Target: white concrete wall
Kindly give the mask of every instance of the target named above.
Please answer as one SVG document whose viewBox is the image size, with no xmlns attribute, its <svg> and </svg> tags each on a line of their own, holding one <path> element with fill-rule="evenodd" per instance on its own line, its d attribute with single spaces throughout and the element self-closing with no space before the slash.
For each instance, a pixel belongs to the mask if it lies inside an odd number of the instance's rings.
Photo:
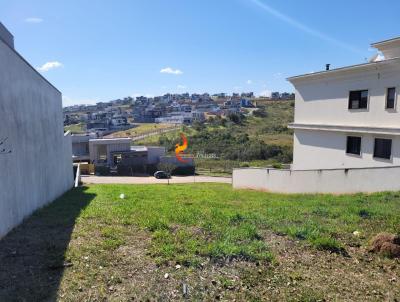
<svg viewBox="0 0 400 302">
<path fill-rule="evenodd" d="M 354 72 L 343 72 L 340 74 L 322 75 L 313 79 L 300 79 L 291 81 L 295 87 L 296 100 L 295 101 L 295 123 L 334 125 L 347 125 L 377 127 L 393 127 L 400 128 L 400 104 L 399 100 L 400 86 L 400 65 L 397 61 L 390 64 L 377 65 L 365 70 Z M 354 90 L 364 90 L 369 89 L 369 98 L 368 109 L 348 110 L 349 91 Z M 391 109 L 385 109 L 386 91 L 387 87 L 397 87 L 397 102 L 395 110 Z"/>
<path fill-rule="evenodd" d="M 368 193 L 384 191 L 400 191 L 400 167 L 393 167 L 352 169 L 318 170 L 297 171 L 289 170 L 262 169 L 258 168 L 236 169 L 233 172 L 233 187 L 236 189 L 251 189 L 282 193 L 332 193 L 336 194 L 343 193 L 354 193 L 363 192 Z"/>
<path fill-rule="evenodd" d="M 295 129 L 294 134 L 294 147 L 292 170 L 322 169 L 347 168 L 378 167 L 383 167 L 393 165 L 400 166 L 400 137 L 396 136 L 365 134 L 324 131 L 304 130 Z M 374 138 L 385 138 L 392 139 L 392 157 L 390 160 L 375 158 L 373 157 L 374 147 Z M 346 154 L 346 150 L 347 136 L 357 136 L 361 137 L 361 155 Z"/>
<path fill-rule="evenodd" d="M 73 186 L 73 179 L 71 141 L 69 134 L 64 137 L 61 93 L 52 86 L 12 49 L 0 40 L 0 138 L 8 137 L 6 148 L 10 149 L 13 153 L 0 155 L 0 238 L 12 228 L 18 224 L 35 210 L 52 201 L 61 195 Z"/>
</svg>

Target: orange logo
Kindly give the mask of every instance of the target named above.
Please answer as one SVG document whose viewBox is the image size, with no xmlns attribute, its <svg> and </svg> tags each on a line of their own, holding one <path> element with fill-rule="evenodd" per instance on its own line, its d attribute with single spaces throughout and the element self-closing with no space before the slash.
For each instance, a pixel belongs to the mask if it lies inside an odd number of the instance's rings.
<svg viewBox="0 0 400 302">
<path fill-rule="evenodd" d="M 182 139 L 183 144 L 182 145 L 176 144 L 175 152 L 176 156 L 176 157 L 179 161 L 184 163 L 188 162 L 188 160 L 184 160 L 180 155 L 187 149 L 188 143 L 187 139 L 183 133 L 180 134 Z"/>
</svg>

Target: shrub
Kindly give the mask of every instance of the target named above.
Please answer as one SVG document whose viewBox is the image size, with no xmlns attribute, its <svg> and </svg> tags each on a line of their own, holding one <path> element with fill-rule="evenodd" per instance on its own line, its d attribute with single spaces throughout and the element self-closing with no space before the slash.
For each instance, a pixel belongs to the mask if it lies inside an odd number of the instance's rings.
<svg viewBox="0 0 400 302">
<path fill-rule="evenodd" d="M 264 108 L 259 108 L 261 109 L 258 109 L 254 111 L 253 112 L 253 116 L 258 117 L 264 118 L 268 116 L 268 115 Z"/>
<path fill-rule="evenodd" d="M 110 175 L 110 169 L 108 167 L 102 166 L 95 166 L 95 174 L 98 175 L 105 176 Z"/>
</svg>

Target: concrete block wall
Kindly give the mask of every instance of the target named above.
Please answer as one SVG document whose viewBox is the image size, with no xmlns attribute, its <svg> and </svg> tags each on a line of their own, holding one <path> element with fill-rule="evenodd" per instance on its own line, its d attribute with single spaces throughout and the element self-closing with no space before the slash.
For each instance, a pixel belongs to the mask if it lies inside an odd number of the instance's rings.
<svg viewBox="0 0 400 302">
<path fill-rule="evenodd" d="M 369 193 L 387 191 L 400 191 L 400 166 L 392 166 L 388 167 L 366 168 L 311 170 L 282 170 L 258 168 L 233 169 L 233 187 L 237 189 L 252 189 L 280 193 L 331 193 L 335 194 L 364 192 Z"/>
<path fill-rule="evenodd" d="M 53 201 L 73 186 L 72 149 L 70 134 L 64 135 L 62 111 L 62 94 L 48 82 L 17 53 L 8 45 L 0 39 L 0 139 L 7 138 L 5 148 L 10 149 L 12 153 L 0 154 L 0 238 L 17 225 L 35 210 Z"/>
</svg>

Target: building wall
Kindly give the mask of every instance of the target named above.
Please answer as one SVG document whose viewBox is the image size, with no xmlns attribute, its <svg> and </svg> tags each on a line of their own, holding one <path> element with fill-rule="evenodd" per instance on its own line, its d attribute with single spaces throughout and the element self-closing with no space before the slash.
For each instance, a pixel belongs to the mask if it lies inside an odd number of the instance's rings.
<svg viewBox="0 0 400 302">
<path fill-rule="evenodd" d="M 251 189 L 283 193 L 333 193 L 337 194 L 346 193 L 354 193 L 363 192 L 368 193 L 386 191 L 400 191 L 400 185 L 399 179 L 400 175 L 400 166 L 394 166 L 392 167 L 368 168 L 344 169 L 295 171 L 289 170 L 263 169 L 259 168 L 234 169 L 233 174 L 233 187 L 236 189 Z"/>
<path fill-rule="evenodd" d="M 4 235 L 12 228 L 18 224 L 35 210 L 54 200 L 73 186 L 72 153 L 72 146 L 70 134 L 64 135 L 63 124 L 61 93 L 52 86 L 12 49 L 0 40 L 0 138 L 8 138 L 4 147 L 10 149 L 13 153 L 5 154 L 0 154 L 0 237 Z"/>
<path fill-rule="evenodd" d="M 300 78 L 291 80 L 296 90 L 294 133 L 294 149 L 292 169 L 312 169 L 346 168 L 365 167 L 379 167 L 400 164 L 400 143 L 399 139 L 400 119 L 400 64 L 399 60 L 391 60 L 365 66 L 356 70 L 336 71 L 311 78 Z M 392 138 L 392 160 L 386 160 L 373 158 L 374 137 Z M 353 90 L 369 90 L 368 109 L 348 109 L 349 93 Z M 346 139 L 347 135 L 362 136 L 362 156 L 346 155 Z M 311 124 L 325 126 L 337 125 L 345 128 L 341 131 L 323 131 L 316 129 L 295 129 L 301 124 Z M 396 87 L 396 101 L 394 109 L 386 109 L 386 92 L 388 87 Z M 373 127 L 382 128 L 391 128 L 392 135 L 373 134 L 378 131 Z M 345 129 L 346 126 L 370 127 L 369 128 Z"/>
<path fill-rule="evenodd" d="M 305 130 L 296 129 L 294 132 L 294 148 L 292 170 L 323 169 L 346 168 L 381 167 L 393 165 L 400 165 L 400 136 L 389 136 L 385 135 L 363 134 L 325 131 Z M 392 160 L 379 159 L 373 157 L 374 147 L 374 138 L 387 138 L 392 139 Z M 346 150 L 347 136 L 359 136 L 362 138 L 361 145 L 361 156 L 346 154 Z"/>
<path fill-rule="evenodd" d="M 160 160 L 161 157 L 165 156 L 165 147 L 157 147 L 149 146 L 151 147 L 147 147 L 148 153 L 148 159 L 147 157 L 148 164 L 158 164 Z"/>
<path fill-rule="evenodd" d="M 72 145 L 73 155 L 78 156 L 84 155 L 88 155 L 89 153 L 89 142 L 81 142 L 79 143 L 72 143 Z"/>
<path fill-rule="evenodd" d="M 295 113 L 295 123 L 305 123 L 331 125 L 346 125 L 386 127 L 395 127 L 400 128 L 400 103 L 399 99 L 400 87 L 400 67 L 399 63 L 392 62 L 391 64 L 375 65 L 373 69 L 354 72 L 343 72 L 340 76 L 332 75 L 311 80 L 296 80 L 292 81 L 296 90 Z M 369 89 L 369 104 L 368 109 L 349 110 L 348 105 L 349 91 L 354 90 L 362 90 Z M 397 87 L 397 105 L 395 110 L 385 110 L 385 94 L 388 87 Z"/>
<path fill-rule="evenodd" d="M 4 25 L 0 22 L 0 40 L 1 40 L 9 46 L 9 47 L 14 48 L 14 38 L 12 35 Z"/>
<path fill-rule="evenodd" d="M 113 165 L 113 159 L 111 155 L 112 152 L 117 152 L 128 151 L 130 150 L 130 146 L 131 140 L 129 139 L 114 139 L 114 143 L 113 141 L 112 143 L 110 139 L 99 139 L 95 140 L 90 140 L 89 143 L 90 162 L 96 164 L 100 164 L 97 162 L 99 158 L 99 146 L 105 146 L 107 151 L 107 165 Z"/>
</svg>

